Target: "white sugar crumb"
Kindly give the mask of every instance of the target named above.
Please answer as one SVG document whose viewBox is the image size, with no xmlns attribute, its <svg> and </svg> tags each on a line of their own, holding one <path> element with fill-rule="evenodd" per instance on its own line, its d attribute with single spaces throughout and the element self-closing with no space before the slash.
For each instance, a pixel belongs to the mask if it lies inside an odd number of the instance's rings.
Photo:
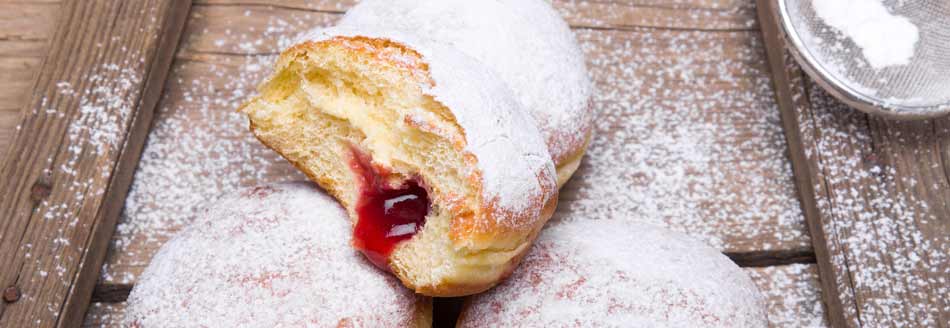
<svg viewBox="0 0 950 328">
<path fill-rule="evenodd" d="M 822 304 L 817 268 L 816 264 L 792 264 L 790 265 L 744 269 L 752 278 L 764 295 L 768 304 L 770 327 L 776 328 L 783 327 L 793 328 L 818 327 L 829 327 Z"/>
<path fill-rule="evenodd" d="M 278 49 L 288 46 L 295 35 L 306 27 L 327 22 L 307 15 L 285 19 L 275 17 L 270 19 L 264 32 L 248 33 L 232 33 L 229 39 L 211 41 L 201 33 L 193 33 L 179 52 L 159 107 L 130 189 L 110 251 L 109 258 L 101 271 L 101 283 L 134 283 L 139 270 L 146 265 L 155 249 L 179 229 L 191 221 L 199 210 L 222 195 L 241 187 L 279 181 L 306 179 L 303 175 L 255 139 L 249 130 L 246 117 L 235 110 L 255 92 L 256 85 L 268 75 Z M 220 47 L 247 55 L 220 55 L 212 52 Z M 259 67 L 249 70 L 245 67 Z"/>
<path fill-rule="evenodd" d="M 933 128 L 928 127 L 926 132 L 901 133 L 901 124 L 907 132 L 915 124 L 931 124 L 926 122 L 893 123 L 889 140 L 882 143 L 872 136 L 867 116 L 839 103 L 811 82 L 808 91 L 808 99 L 815 110 L 812 117 L 803 120 L 802 135 L 806 136 L 805 145 L 815 144 L 821 159 L 814 158 L 814 152 L 806 153 L 810 161 L 818 163 L 818 169 L 825 182 L 814 187 L 818 195 L 817 207 L 829 218 L 823 220 L 823 230 L 836 241 L 827 243 L 833 267 L 848 272 L 835 277 L 839 295 L 846 311 L 845 317 L 854 320 L 860 315 L 865 325 L 912 326 L 938 326 L 946 321 L 937 311 L 950 312 L 950 302 L 946 296 L 950 294 L 950 235 L 939 232 L 945 226 L 927 201 L 915 197 L 911 189 L 919 191 L 927 186 L 913 178 L 920 173 L 910 168 L 890 164 L 888 159 L 877 157 L 871 147 L 889 147 L 889 141 L 921 146 Z M 937 194 L 947 185 L 942 181 L 943 187 L 929 192 Z M 852 290 L 858 291 L 861 295 L 853 295 Z M 880 322 L 868 322 L 869 318 Z"/>
<path fill-rule="evenodd" d="M 755 32 L 708 32 L 642 29 L 626 32 L 581 29 L 577 31 L 598 89 L 594 97 L 597 114 L 594 137 L 581 168 L 565 189 L 577 189 L 575 194 L 563 194 L 558 216 L 562 221 L 578 217 L 597 219 L 615 218 L 657 224 L 695 236 L 718 248 L 729 251 L 785 249 L 810 247 L 795 189 L 784 136 L 765 61 L 764 48 Z"/>
<path fill-rule="evenodd" d="M 316 326 L 367 327 L 410 327 L 420 299 L 391 275 L 383 274 L 350 246 L 350 222 L 344 209 L 311 183 L 299 182 L 251 188 L 226 197 L 201 213 L 199 218 L 160 249 L 129 296 L 125 326 L 144 327 L 295 327 Z"/>
<path fill-rule="evenodd" d="M 860 48 L 864 57 L 873 68 L 879 69 L 891 66 L 907 65 L 914 55 L 919 36 L 918 27 L 906 17 L 891 13 L 881 0 L 812 0 L 811 2 L 816 14 L 828 25 L 834 28 Z"/>
</svg>

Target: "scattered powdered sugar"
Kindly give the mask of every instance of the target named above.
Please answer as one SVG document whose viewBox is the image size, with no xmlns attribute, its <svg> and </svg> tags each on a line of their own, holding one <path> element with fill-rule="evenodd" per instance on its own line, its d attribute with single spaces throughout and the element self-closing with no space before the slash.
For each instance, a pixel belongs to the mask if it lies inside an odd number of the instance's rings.
<svg viewBox="0 0 950 328">
<path fill-rule="evenodd" d="M 764 48 L 755 31 L 718 32 L 642 29 L 622 31 L 577 30 L 596 84 L 595 107 L 597 111 L 594 137 L 581 167 L 562 195 L 557 217 L 561 220 L 586 219 L 617 219 L 653 223 L 692 235 L 726 251 L 772 250 L 810 247 L 795 189 L 784 136 L 765 61 Z"/>
<path fill-rule="evenodd" d="M 770 327 L 778 327 L 801 328 L 810 327 L 814 328 L 829 327 L 822 304 L 817 268 L 816 264 L 793 264 L 789 265 L 744 269 L 751 277 L 765 296 L 768 306 Z"/>
<path fill-rule="evenodd" d="M 299 182 L 252 188 L 226 198 L 201 213 L 197 220 L 160 249 L 129 296 L 125 325 L 139 327 L 292 327 L 315 326 L 362 327 L 410 327 L 417 312 L 422 314 L 423 298 L 404 288 L 396 278 L 378 271 L 350 246 L 350 222 L 344 209 L 311 183 Z"/>
<path fill-rule="evenodd" d="M 580 220 L 575 222 L 556 224 L 545 229 L 521 264 L 507 280 L 488 292 L 474 296 L 469 302 L 470 306 L 463 311 L 460 327 L 532 326 L 553 327 L 767 327 L 765 302 L 755 285 L 745 273 L 720 252 L 685 236 L 647 225 L 613 221 Z"/>
<path fill-rule="evenodd" d="M 914 55 L 919 36 L 918 27 L 906 17 L 893 14 L 885 7 L 882 0 L 811 0 L 812 5 L 817 15 L 828 25 L 836 29 L 849 38 L 861 49 L 865 58 L 873 68 L 879 69 L 891 66 L 907 65 Z"/>
<path fill-rule="evenodd" d="M 228 33 L 228 38 L 206 41 L 215 31 L 193 31 L 183 46 L 173 67 L 142 155 L 106 262 L 101 272 L 103 282 L 130 283 L 136 280 L 136 275 L 148 262 L 157 247 L 194 218 L 195 213 L 222 195 L 241 187 L 273 182 L 304 179 L 303 175 L 272 151 L 260 144 L 249 131 L 246 117 L 235 111 L 254 91 L 257 84 L 267 76 L 275 59 L 274 53 L 290 44 L 296 34 L 308 27 L 326 22 L 309 16 L 291 18 L 270 17 L 264 30 Z M 219 40 L 222 48 L 232 48 L 239 54 L 216 54 L 194 49 Z M 245 67 L 266 67 L 266 69 L 249 70 Z"/>
<path fill-rule="evenodd" d="M 835 279 L 836 293 L 844 305 L 845 315 L 854 325 L 883 326 L 938 326 L 946 321 L 950 305 L 947 297 L 950 293 L 950 235 L 946 235 L 946 219 L 938 216 L 947 203 L 931 204 L 915 195 L 940 195 L 948 188 L 947 181 L 940 179 L 927 179 L 918 168 L 906 166 L 879 156 L 893 152 L 895 157 L 912 155 L 939 163 L 934 145 L 926 140 L 936 134 L 946 137 L 950 131 L 930 127 L 928 122 L 891 123 L 883 136 L 876 136 L 870 126 L 885 122 L 868 122 L 868 116 L 838 102 L 813 83 L 809 83 L 807 93 L 803 95 L 811 105 L 813 118 L 800 119 L 806 147 L 805 156 L 816 165 L 822 181 L 816 181 L 817 207 L 823 217 L 822 228 L 825 232 L 832 265 L 839 274 L 827 279 Z"/>
<path fill-rule="evenodd" d="M 44 232 L 46 240 L 42 244 L 22 243 L 19 252 L 24 260 L 22 271 L 33 273 L 19 277 L 25 287 L 19 305 L 33 307 L 42 313 L 35 316 L 37 325 L 57 321 L 63 304 L 51 300 L 65 299 L 73 285 L 75 276 L 82 268 L 80 258 L 83 254 L 90 222 L 90 213 L 85 213 L 87 222 L 81 223 L 78 209 L 94 206 L 113 178 L 114 166 L 105 164 L 111 159 L 117 158 L 126 136 L 126 130 L 140 95 L 142 79 L 141 73 L 145 68 L 144 58 L 139 51 L 122 48 L 129 56 L 117 59 L 104 59 L 104 63 L 78 71 L 71 81 L 60 81 L 56 83 L 55 95 L 43 98 L 38 105 L 31 108 L 32 119 L 43 119 L 67 124 L 64 139 L 60 141 L 61 152 L 53 152 L 40 166 L 46 167 L 31 191 L 42 198 L 34 210 L 43 221 L 30 223 L 40 226 L 31 229 Z M 67 197 L 47 197 L 54 189 Z M 45 304 L 35 304 L 41 297 L 52 301 Z M 120 43 L 126 40 L 116 37 L 109 42 Z M 79 263 L 81 266 L 70 266 L 65 263 Z M 75 112 L 69 113 L 68 108 L 75 108 Z"/>
</svg>

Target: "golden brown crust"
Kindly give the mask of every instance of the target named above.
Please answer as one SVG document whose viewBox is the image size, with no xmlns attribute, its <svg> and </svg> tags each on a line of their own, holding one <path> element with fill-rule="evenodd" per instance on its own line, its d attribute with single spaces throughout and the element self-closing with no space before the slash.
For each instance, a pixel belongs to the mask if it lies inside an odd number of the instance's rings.
<svg viewBox="0 0 950 328">
<path fill-rule="evenodd" d="M 407 46 L 391 40 L 379 38 L 371 38 L 359 36 L 346 37 L 338 36 L 328 40 L 318 41 L 306 41 L 295 45 L 283 51 L 278 62 L 278 70 L 284 68 L 301 54 L 311 51 L 326 51 L 335 46 L 342 47 L 350 51 L 362 54 L 369 58 L 374 58 L 380 63 L 409 72 L 416 82 L 432 86 L 434 83 L 429 75 L 429 67 L 418 52 Z"/>
<path fill-rule="evenodd" d="M 592 130 L 587 130 L 585 140 L 581 147 L 577 148 L 575 152 L 570 154 L 557 163 L 556 172 L 557 170 L 557 183 L 560 190 L 570 179 L 579 167 L 586 152 L 592 138 Z"/>
<path fill-rule="evenodd" d="M 498 278 L 489 283 L 465 284 L 443 284 L 435 286 L 417 285 L 398 273 L 395 274 L 406 286 L 424 295 L 436 295 L 440 297 L 457 297 L 477 294 L 485 291 L 495 286 L 509 276 L 517 267 L 523 257 L 527 254 L 536 238 L 537 238 L 548 218 L 552 216 L 556 209 L 556 196 L 545 205 L 541 215 L 545 220 L 541 221 L 530 230 L 527 235 L 525 241 L 518 246 L 518 252 L 514 255 L 510 261 L 505 264 L 504 268 L 500 270 L 501 274 Z"/>
</svg>

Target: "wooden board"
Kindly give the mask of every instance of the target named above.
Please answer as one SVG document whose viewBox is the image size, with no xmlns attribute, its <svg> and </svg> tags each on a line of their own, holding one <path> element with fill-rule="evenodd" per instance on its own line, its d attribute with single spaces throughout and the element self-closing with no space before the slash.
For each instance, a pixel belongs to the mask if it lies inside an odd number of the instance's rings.
<svg viewBox="0 0 950 328">
<path fill-rule="evenodd" d="M 3 159 L 18 122 L 20 110 L 24 107 L 30 94 L 33 78 L 46 54 L 47 41 L 54 31 L 56 19 L 59 15 L 59 1 L 42 2 L 38 1 L 23 2 L 0 2 L 0 163 Z"/>
<path fill-rule="evenodd" d="M 687 165 L 671 164 L 689 174 L 679 176 L 675 194 L 694 198 L 675 205 L 680 210 L 691 204 L 699 204 L 692 217 L 658 216 L 650 219 L 696 235 L 723 249 L 741 264 L 759 266 L 813 260 L 796 200 L 787 163 L 782 163 L 785 151 L 771 94 L 760 82 L 768 78 L 753 9 L 749 2 L 691 1 L 686 3 L 609 1 L 555 1 L 555 5 L 567 18 L 583 43 L 600 90 L 598 106 L 623 114 L 597 128 L 611 138 L 638 120 L 646 120 L 636 132 L 623 137 L 631 142 L 670 140 L 666 151 L 683 155 L 688 130 L 673 127 L 684 119 L 701 123 L 711 141 L 699 149 L 733 152 L 720 161 L 700 161 Z M 272 55 L 294 30 L 333 22 L 350 4 L 345 1 L 198 0 L 194 8 L 163 99 L 157 111 L 150 144 L 146 148 L 127 207 L 134 210 L 125 213 L 112 245 L 101 281 L 85 324 L 92 327 L 108 321 L 99 316 L 122 308 L 124 301 L 137 275 L 164 240 L 191 219 L 190 212 L 222 191 L 264 182 L 301 178 L 272 153 L 261 148 L 246 132 L 241 117 L 230 111 L 247 95 L 266 72 Z M 0 34 L 29 36 L 0 37 L 0 64 L 11 54 L 22 55 L 38 64 L 22 68 L 15 79 L 0 70 L 0 108 L 20 94 L 5 87 L 33 73 L 45 52 L 42 26 L 24 18 Z M 602 193 L 593 182 L 609 175 L 592 173 L 587 178 L 577 177 L 563 197 L 580 197 L 578 193 Z M 55 12 L 57 1 L 31 1 L 11 7 L 9 18 L 27 17 L 16 10 Z M 609 161 L 620 155 L 605 149 L 584 170 L 611 170 Z M 597 216 L 591 203 L 564 209 L 572 200 L 564 200 L 559 216 L 583 214 Z M 777 270 L 793 281 L 815 281 L 807 274 L 781 266 L 747 270 Z M 751 202 L 731 204 L 730 194 L 741 194 L 740 184 L 750 184 Z M 658 166 L 657 162 L 624 173 L 634 181 Z M 756 278 L 760 284 L 769 282 L 793 295 L 802 294 L 775 278 Z M 665 117 L 645 114 L 657 108 L 671 114 L 668 124 L 655 124 Z M 645 212 L 623 205 L 611 211 L 630 215 Z M 0 115 L 0 147 L 3 143 L 8 122 Z M 699 174 L 709 167 L 720 182 L 704 179 Z M 730 165 L 738 165 L 753 172 L 724 173 Z M 766 213 L 751 217 L 726 217 L 747 212 Z M 696 219 L 697 214 L 717 217 L 709 223 Z M 660 94 L 660 90 L 678 88 L 680 94 Z M 632 186 L 643 189 L 651 185 L 641 180 Z M 698 198 L 710 196 L 716 201 L 702 203 Z M 803 312 L 803 318 L 811 318 L 815 311 Z M 651 132 L 644 128 L 652 125 L 661 131 Z M 734 190 L 711 193 L 730 186 Z M 707 48 L 716 50 L 710 54 L 701 53 Z M 158 192 L 171 186 L 172 193 Z M 742 183 L 726 183 L 736 177 Z M 9 43 L 27 38 L 30 42 Z M 667 196 L 653 194 L 654 200 Z M 693 85 L 707 81 L 709 86 Z"/>
<path fill-rule="evenodd" d="M 585 49 L 596 85 L 595 105 L 600 111 L 592 144 L 576 176 L 563 190 L 556 219 L 615 219 L 648 222 L 672 228 L 701 239 L 738 259 L 750 259 L 765 251 L 780 256 L 808 253 L 810 247 L 796 196 L 778 116 L 770 88 L 763 48 L 755 31 L 714 32 L 664 29 L 604 30 L 581 29 L 575 32 Z"/>
<path fill-rule="evenodd" d="M 756 268 L 746 268 L 745 270 L 753 279 L 766 299 L 767 303 L 770 327 L 806 328 L 829 327 L 824 308 L 821 302 L 821 293 L 816 264 L 791 264 L 785 265 Z"/>
<path fill-rule="evenodd" d="M 4 289 L 6 301 L 0 305 L 0 326 L 11 327 L 31 326 L 38 327 L 64 326 L 80 322 L 86 310 L 103 259 L 129 184 L 183 24 L 190 1 L 143 1 L 132 3 L 117 1 L 65 1 L 49 49 L 28 97 L 0 172 L 0 218 L 0 268 L 0 285 Z"/>
<path fill-rule="evenodd" d="M 770 59 L 794 166 L 821 273 L 824 295 L 831 321 L 836 327 L 883 326 L 913 326 L 950 327 L 950 228 L 950 122 L 948 118 L 914 122 L 898 122 L 867 115 L 841 104 L 805 76 L 785 49 L 770 12 L 762 11 L 764 26 L 770 51 Z"/>
<path fill-rule="evenodd" d="M 123 328 L 122 322 L 125 315 L 126 302 L 109 303 L 95 302 L 90 304 L 89 309 L 82 323 L 81 327 L 86 328 Z"/>
<path fill-rule="evenodd" d="M 674 4 L 667 0 L 628 1 L 618 0 L 584 1 L 562 0 L 552 0 L 553 5 L 572 26 L 578 28 L 600 28 L 617 29 L 650 28 L 698 30 L 717 31 L 744 30 L 753 24 L 754 8 L 751 2 L 712 1 L 698 0 L 683 1 Z M 268 7 L 330 13 L 342 13 L 357 2 L 356 0 L 197 0 L 196 5 L 220 5 L 250 7 Z"/>
</svg>

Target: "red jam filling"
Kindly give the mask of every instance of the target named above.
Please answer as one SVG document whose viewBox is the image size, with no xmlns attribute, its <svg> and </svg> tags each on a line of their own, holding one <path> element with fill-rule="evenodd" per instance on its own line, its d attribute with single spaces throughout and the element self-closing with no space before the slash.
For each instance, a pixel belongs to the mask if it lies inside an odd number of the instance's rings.
<svg viewBox="0 0 950 328">
<path fill-rule="evenodd" d="M 384 170 L 379 169 L 370 163 L 367 157 L 356 154 L 351 165 L 352 169 L 363 178 L 361 194 L 356 206 L 358 220 L 353 233 L 353 243 L 375 266 L 389 271 L 389 256 L 398 243 L 410 238 L 423 228 L 430 206 L 430 202 L 425 189 L 414 179 L 407 180 L 400 186 L 394 187 L 386 183 Z"/>
</svg>

